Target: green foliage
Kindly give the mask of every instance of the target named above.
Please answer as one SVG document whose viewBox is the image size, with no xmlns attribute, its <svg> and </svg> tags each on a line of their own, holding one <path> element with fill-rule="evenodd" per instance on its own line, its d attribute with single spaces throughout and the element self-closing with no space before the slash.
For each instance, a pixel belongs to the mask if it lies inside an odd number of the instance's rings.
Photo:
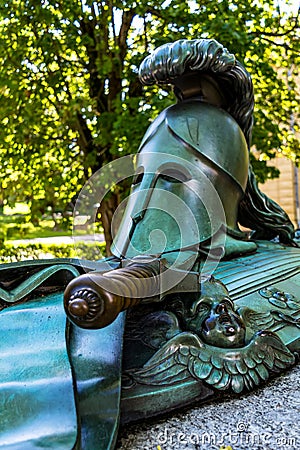
<svg viewBox="0 0 300 450">
<path fill-rule="evenodd" d="M 34 226 L 31 222 L 31 214 L 10 214 L 6 211 L 9 208 L 5 208 L 5 214 L 0 214 L 0 229 L 7 240 L 30 239 L 48 237 L 52 237 L 62 235 L 68 235 L 71 233 L 63 229 L 62 223 L 64 219 L 62 216 L 59 220 L 60 230 L 55 230 L 55 222 L 49 217 L 43 217 L 38 226 Z M 93 233 L 94 229 L 85 229 L 82 233 Z"/>
<path fill-rule="evenodd" d="M 100 259 L 105 256 L 105 243 L 100 243 L 100 244 L 79 242 L 75 247 L 73 244 L 63 244 L 59 245 L 49 244 L 24 244 L 16 246 L 8 243 L 4 244 L 3 242 L 0 246 L 0 263 L 6 263 L 26 260 L 51 258 L 55 257 L 58 258 L 74 258 L 87 259 L 93 261 Z M 0 244 L 1 244 L 1 234 L 0 236 Z"/>
<path fill-rule="evenodd" d="M 136 151 L 142 136 L 151 119 L 160 111 L 174 100 L 167 90 L 160 90 L 156 87 L 142 89 L 137 78 L 138 67 L 144 56 L 156 46 L 181 38 L 209 37 L 217 39 L 239 58 L 252 75 L 255 87 L 256 103 L 253 146 L 265 159 L 280 151 L 298 163 L 300 159 L 299 143 L 295 135 L 299 130 L 298 120 L 299 108 L 296 89 L 299 62 L 298 17 L 286 8 L 279 9 L 287 2 L 240 0 L 190 1 L 169 0 L 162 2 L 155 0 L 100 2 L 73 0 L 7 0 L 0 5 L 0 43 L 1 47 L 0 84 L 0 162 L 2 169 L 0 176 L 0 198 L 12 205 L 17 201 L 26 201 L 31 207 L 32 220 L 36 225 L 47 209 L 54 217 L 59 212 L 67 219 L 67 212 L 72 209 L 72 202 L 89 176 L 104 164 L 116 158 Z M 261 178 L 265 176 L 265 165 L 262 161 L 258 170 Z"/>
<path fill-rule="evenodd" d="M 251 164 L 256 176 L 258 183 L 263 183 L 269 179 L 271 179 L 279 177 L 280 173 L 279 169 L 273 166 L 269 165 L 268 165 L 266 160 L 257 160 L 252 153 L 251 155 L 250 153 L 250 160 Z"/>
</svg>

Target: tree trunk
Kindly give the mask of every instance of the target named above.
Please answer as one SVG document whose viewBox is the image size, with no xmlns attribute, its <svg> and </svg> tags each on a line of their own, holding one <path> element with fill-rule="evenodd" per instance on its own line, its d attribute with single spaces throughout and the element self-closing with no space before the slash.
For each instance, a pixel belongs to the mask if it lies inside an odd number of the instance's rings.
<svg viewBox="0 0 300 450">
<path fill-rule="evenodd" d="M 99 208 L 99 211 L 101 215 L 101 220 L 104 231 L 104 235 L 106 243 L 106 255 L 111 256 L 112 254 L 110 248 L 113 240 L 112 235 L 112 231 L 111 226 L 112 220 L 114 213 L 118 206 L 120 198 L 118 193 L 111 192 L 107 197 L 103 199 Z"/>
</svg>

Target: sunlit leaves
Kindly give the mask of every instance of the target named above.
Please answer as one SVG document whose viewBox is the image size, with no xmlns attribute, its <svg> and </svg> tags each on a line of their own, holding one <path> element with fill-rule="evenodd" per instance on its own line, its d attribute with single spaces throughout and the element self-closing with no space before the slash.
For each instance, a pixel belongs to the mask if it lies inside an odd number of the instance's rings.
<svg viewBox="0 0 300 450">
<path fill-rule="evenodd" d="M 298 161 L 300 152 L 297 138 L 299 107 L 296 90 L 299 62 L 298 18 L 276 1 L 248 0 L 197 1 L 119 0 L 114 2 L 85 0 L 8 0 L 0 3 L 0 45 L 1 49 L 0 82 L 0 158 L 2 170 L 1 178 L 7 199 L 40 199 L 62 209 L 78 193 L 86 178 L 102 165 L 117 157 L 136 151 L 149 121 L 175 99 L 167 86 L 163 91 L 154 86 L 143 90 L 137 79 L 138 66 L 145 55 L 157 46 L 176 39 L 206 37 L 218 39 L 247 67 L 253 78 L 256 100 L 253 146 L 261 155 L 261 159 L 272 157 L 278 150 Z"/>
</svg>

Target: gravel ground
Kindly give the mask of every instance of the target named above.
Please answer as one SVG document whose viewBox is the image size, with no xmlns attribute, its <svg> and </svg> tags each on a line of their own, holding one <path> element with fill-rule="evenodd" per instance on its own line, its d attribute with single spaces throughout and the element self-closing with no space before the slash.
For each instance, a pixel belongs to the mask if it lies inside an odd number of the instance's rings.
<svg viewBox="0 0 300 450">
<path fill-rule="evenodd" d="M 273 450 L 282 449 L 287 450 L 300 449 L 300 429 L 299 425 L 300 411 L 300 364 L 289 372 L 278 377 L 270 382 L 263 388 L 237 398 L 228 397 L 223 400 L 197 406 L 168 416 L 163 419 L 159 419 L 128 426 L 121 428 L 117 445 L 118 450 L 214 450 Z"/>
</svg>

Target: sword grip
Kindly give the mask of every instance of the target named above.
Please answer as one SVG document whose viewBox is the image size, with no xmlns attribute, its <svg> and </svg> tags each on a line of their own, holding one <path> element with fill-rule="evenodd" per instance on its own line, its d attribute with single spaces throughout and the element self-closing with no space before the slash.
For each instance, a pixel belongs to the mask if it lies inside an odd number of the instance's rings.
<svg viewBox="0 0 300 450">
<path fill-rule="evenodd" d="M 71 281 L 66 288 L 64 295 L 64 305 L 67 316 L 74 323 L 82 328 L 91 329 L 97 329 L 105 327 L 114 321 L 120 312 L 138 304 L 146 298 L 154 297 L 159 295 L 159 281 L 157 269 L 148 264 L 135 264 L 123 268 L 114 270 L 104 273 L 91 272 L 80 276 Z"/>
</svg>

